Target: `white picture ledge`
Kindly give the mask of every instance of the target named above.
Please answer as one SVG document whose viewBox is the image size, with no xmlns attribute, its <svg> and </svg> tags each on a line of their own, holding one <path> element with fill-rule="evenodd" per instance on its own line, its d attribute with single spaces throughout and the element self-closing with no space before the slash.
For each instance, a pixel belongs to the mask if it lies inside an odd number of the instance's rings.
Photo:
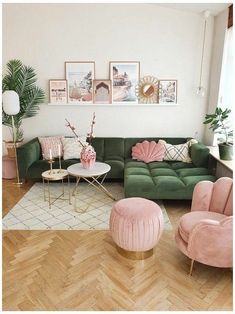
<svg viewBox="0 0 235 314">
<path fill-rule="evenodd" d="M 121 103 L 103 104 L 85 103 L 78 103 L 74 104 L 70 103 L 49 103 L 46 105 L 53 106 L 68 106 L 87 107 L 117 107 L 115 106 L 122 107 L 162 107 L 162 106 L 166 107 L 179 106 L 179 104 L 150 104 L 146 103 L 142 104 L 143 103 L 134 104 L 130 104 L 126 103 L 126 104 Z"/>
</svg>

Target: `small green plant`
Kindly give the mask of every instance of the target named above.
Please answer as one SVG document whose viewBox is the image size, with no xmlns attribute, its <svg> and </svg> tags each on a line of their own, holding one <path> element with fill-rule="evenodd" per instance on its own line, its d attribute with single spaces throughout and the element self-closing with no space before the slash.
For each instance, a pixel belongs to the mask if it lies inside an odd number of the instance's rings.
<svg viewBox="0 0 235 314">
<path fill-rule="evenodd" d="M 7 69 L 7 73 L 2 80 L 2 92 L 9 90 L 13 90 L 19 95 L 20 105 L 20 112 L 14 116 L 15 125 L 16 129 L 16 140 L 19 141 L 23 139 L 23 131 L 21 127 L 23 119 L 35 116 L 39 109 L 39 105 L 43 102 L 45 98 L 45 94 L 43 90 L 36 86 L 36 75 L 35 71 L 32 67 L 23 65 L 23 63 L 19 60 L 11 60 L 6 65 Z M 11 116 L 7 115 L 3 110 L 2 115 L 2 124 L 12 128 Z"/>
<path fill-rule="evenodd" d="M 206 114 L 204 124 L 210 124 L 210 129 L 215 133 L 222 134 L 224 138 L 223 139 L 223 144 L 230 146 L 232 145 L 233 137 L 233 131 L 229 125 L 229 116 L 231 112 L 231 110 L 227 108 L 224 110 L 218 106 L 213 114 Z"/>
</svg>

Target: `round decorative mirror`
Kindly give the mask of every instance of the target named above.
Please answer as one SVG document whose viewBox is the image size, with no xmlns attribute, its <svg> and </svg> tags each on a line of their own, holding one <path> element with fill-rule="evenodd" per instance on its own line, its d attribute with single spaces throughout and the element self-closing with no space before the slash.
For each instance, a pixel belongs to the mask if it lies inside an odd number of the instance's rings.
<svg viewBox="0 0 235 314">
<path fill-rule="evenodd" d="M 136 87 L 136 94 L 138 98 L 140 103 L 157 103 L 158 89 L 158 82 L 157 78 L 150 76 L 146 76 L 141 79 L 140 79 L 139 83 Z"/>
</svg>

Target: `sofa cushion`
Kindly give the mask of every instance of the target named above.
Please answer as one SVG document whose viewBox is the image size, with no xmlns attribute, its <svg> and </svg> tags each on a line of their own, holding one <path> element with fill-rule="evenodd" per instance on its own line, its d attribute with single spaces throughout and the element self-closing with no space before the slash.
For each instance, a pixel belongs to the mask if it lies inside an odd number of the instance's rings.
<svg viewBox="0 0 235 314">
<path fill-rule="evenodd" d="M 159 161 L 157 162 L 153 162 L 148 165 L 149 167 L 149 169 L 164 168 L 171 168 L 170 164 L 168 163 L 170 162 Z"/>
<path fill-rule="evenodd" d="M 110 160 L 105 160 L 103 161 L 111 166 L 111 170 L 107 173 L 107 178 L 118 179 L 123 178 L 124 168 L 124 162 L 122 161 L 117 160 L 113 160 L 109 159 Z"/>
<path fill-rule="evenodd" d="M 63 136 L 52 136 L 50 137 L 38 137 L 41 147 L 43 159 L 48 160 L 50 159 L 50 153 L 51 151 L 51 156 L 53 159 L 58 157 L 59 155 L 59 145 L 60 147 L 60 151 L 62 147 L 62 140 Z"/>
<path fill-rule="evenodd" d="M 71 159 L 75 159 L 73 158 L 79 159 L 81 153 L 82 147 L 81 143 L 84 144 L 86 143 L 86 139 L 85 137 L 78 139 L 81 141 L 79 142 L 77 138 L 73 137 L 69 138 L 62 138 L 63 150 L 63 159 L 66 160 Z"/>
<path fill-rule="evenodd" d="M 165 153 L 164 160 L 173 161 L 180 161 L 188 163 L 192 162 L 191 161 L 191 159 L 189 155 L 189 142 L 181 144 L 175 145 L 170 144 L 163 140 L 159 140 L 159 144 L 160 142 L 165 148 Z"/>
<path fill-rule="evenodd" d="M 146 138 L 125 138 L 124 149 L 125 160 L 126 159 L 131 158 L 132 148 L 135 145 L 139 142 L 143 142 L 145 140 L 150 141 L 154 141 L 158 142 L 160 138 L 158 137 L 150 137 Z M 162 140 L 166 140 L 168 143 L 176 145 L 179 144 L 186 143 L 188 139 L 186 138 L 161 138 Z"/>
<path fill-rule="evenodd" d="M 195 225 L 204 219 L 216 220 L 218 222 L 227 217 L 227 216 L 222 214 L 208 211 L 193 211 L 182 216 L 180 220 L 179 227 L 179 231 L 181 236 L 185 242 L 188 242 L 189 236 Z"/>
<path fill-rule="evenodd" d="M 171 168 L 175 170 L 180 169 L 189 168 L 193 168 L 196 167 L 192 164 L 194 163 L 188 163 L 176 161 L 177 162 L 171 161 L 168 162 L 168 163 Z"/>
<path fill-rule="evenodd" d="M 109 160 L 107 159 L 113 160 L 117 160 L 124 161 L 124 139 L 122 138 L 105 138 L 104 141 L 104 159 Z"/>
<path fill-rule="evenodd" d="M 143 168 L 148 169 L 148 165 L 146 163 L 139 161 L 134 161 L 130 160 L 125 162 L 125 166 L 126 170 L 128 168 Z"/>
<path fill-rule="evenodd" d="M 204 168 L 186 168 L 184 169 L 180 169 L 176 170 L 176 173 L 181 177 L 193 176 L 204 175 L 209 175 L 209 173 L 208 169 Z"/>
<path fill-rule="evenodd" d="M 174 170 L 166 168 L 156 168 L 158 169 L 153 169 L 151 170 L 151 174 L 153 177 L 158 176 L 176 176 L 177 178 L 177 174 Z"/>
<path fill-rule="evenodd" d="M 156 141 L 152 141 L 150 142 L 145 140 L 141 143 L 137 143 L 136 145 L 132 147 L 132 158 L 135 160 L 144 161 L 145 163 L 149 163 L 155 161 L 162 161 L 165 154 L 165 149 L 164 145 L 154 142 Z"/>
</svg>

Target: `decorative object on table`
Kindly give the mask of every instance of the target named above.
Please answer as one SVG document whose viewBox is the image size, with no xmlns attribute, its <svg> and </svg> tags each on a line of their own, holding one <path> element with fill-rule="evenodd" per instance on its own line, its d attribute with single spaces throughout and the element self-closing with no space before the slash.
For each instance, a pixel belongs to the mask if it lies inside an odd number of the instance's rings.
<svg viewBox="0 0 235 314">
<path fill-rule="evenodd" d="M 157 103 L 158 101 L 158 79 L 152 76 L 146 76 L 142 78 L 141 78 L 139 82 L 136 87 L 136 94 L 139 100 L 139 103 Z"/>
<path fill-rule="evenodd" d="M 54 169 L 54 171 L 53 172 L 51 167 L 51 170 L 43 172 L 42 174 L 43 184 L 44 201 L 46 201 L 48 200 L 49 206 L 50 210 L 51 209 L 51 205 L 57 200 L 63 200 L 61 201 L 68 200 L 69 200 L 69 204 L 71 204 L 70 192 L 69 183 L 69 178 L 68 173 L 66 170 L 59 168 L 61 169 Z M 61 181 L 62 183 L 62 193 L 58 196 L 55 197 L 51 196 L 50 186 L 50 182 L 53 181 Z M 65 190 L 64 187 L 64 179 L 65 179 L 67 178 L 68 188 L 69 199 L 64 199 Z M 51 166 L 54 161 L 53 160 L 49 160 L 49 162 Z M 46 190 L 45 187 L 45 181 L 47 181 L 47 188 Z M 47 189 L 48 194 L 46 198 L 46 191 Z M 53 202 L 52 200 L 53 198 Z"/>
<path fill-rule="evenodd" d="M 91 142 L 94 136 L 94 131 L 95 117 L 96 119 L 95 113 L 93 113 L 93 117 L 92 119 L 90 132 L 87 135 L 88 139 L 88 143 L 83 143 L 80 139 L 78 135 L 75 130 L 75 127 L 71 125 L 69 121 L 66 119 L 67 124 L 66 126 L 70 128 L 74 134 L 76 136 L 77 140 L 82 147 L 80 155 L 80 159 L 82 164 L 85 169 L 92 169 L 94 165 L 96 158 L 96 153 L 94 149 L 91 145 Z"/>
<path fill-rule="evenodd" d="M 111 80 L 93 80 L 93 102 L 97 104 L 111 104 L 112 100 L 112 84 Z"/>
<path fill-rule="evenodd" d="M 125 62 L 112 61 L 110 64 L 110 79 L 113 85 L 112 88 L 112 103 L 121 103 L 125 104 L 132 103 L 138 103 L 138 98 L 135 93 L 135 88 L 138 83 L 140 75 L 140 62 L 135 61 Z"/>
<path fill-rule="evenodd" d="M 58 158 L 59 156 L 59 151 L 58 147 L 62 148 L 62 142 L 63 136 L 52 136 L 50 137 L 38 137 L 41 147 L 43 159 L 47 159 L 46 160 L 50 159 L 50 151 L 51 149 L 52 158 Z M 63 153 L 61 149 L 61 157 Z"/>
<path fill-rule="evenodd" d="M 15 158 L 11 158 L 7 156 L 3 156 L 2 159 L 2 178 L 5 179 L 15 179 L 17 177 L 16 168 L 16 163 Z"/>
<path fill-rule="evenodd" d="M 227 108 L 223 110 L 223 109 L 219 107 L 218 106 L 213 114 L 206 114 L 204 124 L 210 124 L 210 128 L 215 134 L 219 134 L 223 137 L 222 138 L 218 138 L 219 143 L 218 145 L 219 149 L 220 159 L 225 160 L 232 160 L 233 158 L 233 133 L 232 126 L 231 128 L 232 123 L 230 120 L 231 109 Z"/>
<path fill-rule="evenodd" d="M 20 110 L 20 103 L 19 96 L 15 91 L 11 90 L 6 90 L 3 94 L 2 96 L 3 108 L 4 113 L 10 117 L 11 117 L 12 128 L 15 156 L 16 167 L 17 181 L 16 185 L 19 187 L 21 186 L 22 182 L 20 181 L 18 167 L 18 162 L 16 146 L 16 134 L 15 121 L 14 116 L 18 114 Z"/>
<path fill-rule="evenodd" d="M 159 100 L 159 104 L 176 104 L 177 102 L 177 80 L 159 80 L 159 97 L 158 95 Z"/>
<path fill-rule="evenodd" d="M 207 11 L 203 11 L 202 13 L 204 21 L 203 37 L 202 46 L 202 50 L 200 66 L 200 70 L 199 83 L 196 92 L 198 96 L 204 97 L 206 92 L 206 91 L 202 84 L 203 65 L 204 61 L 204 55 L 205 43 L 206 35 L 207 19 L 208 19 L 210 15 L 210 11 L 206 10 Z"/>
<path fill-rule="evenodd" d="M 165 155 L 165 147 L 164 145 L 160 143 L 156 143 L 155 141 L 151 141 L 151 142 L 145 140 L 141 143 L 137 143 L 136 145 L 132 147 L 132 159 L 135 159 L 139 161 L 144 161 L 145 163 L 149 163 L 155 161 L 162 161 Z"/>
<path fill-rule="evenodd" d="M 15 91 L 19 96 L 19 101 L 20 109 L 17 114 L 14 115 L 15 135 L 15 143 L 22 141 L 23 137 L 23 131 L 21 127 L 23 119 L 33 117 L 38 113 L 39 109 L 39 104 L 43 103 L 45 96 L 44 91 L 35 84 L 37 80 L 35 71 L 32 67 L 23 65 L 20 60 L 10 60 L 7 64 L 7 72 L 2 81 L 2 90 L 3 92 L 11 90 Z M 4 112 L 2 114 L 2 124 L 8 126 L 12 129 L 12 121 L 11 116 Z"/>
<path fill-rule="evenodd" d="M 184 214 L 181 218 L 175 236 L 176 243 L 181 252 L 191 259 L 191 265 L 189 275 L 192 275 L 194 261 L 211 266 L 224 268 L 229 267 L 233 267 L 233 191 L 233 180 L 230 178 L 222 177 L 214 183 L 207 181 L 200 181 L 194 188 L 192 201 L 191 212 Z"/>
<path fill-rule="evenodd" d="M 135 197 L 120 200 L 114 204 L 110 217 L 110 229 L 113 240 L 117 246 L 117 249 L 120 254 L 131 259 L 144 259 L 153 255 L 153 247 L 156 245 L 160 238 L 164 228 L 164 223 L 161 208 L 154 202 L 143 198 Z"/>
<path fill-rule="evenodd" d="M 81 102 L 92 103 L 93 101 L 93 81 L 95 77 L 95 62 L 91 61 L 84 62 L 78 61 L 74 61 L 70 62 L 65 62 L 65 71 L 66 79 L 68 83 L 68 103 L 77 103 Z"/>
<path fill-rule="evenodd" d="M 173 145 L 168 143 L 164 140 L 159 140 L 159 142 L 157 143 L 164 145 L 165 149 L 165 153 L 164 160 L 171 161 L 181 161 L 186 163 L 190 163 L 192 162 L 191 158 L 189 154 L 189 149 L 191 145 L 198 143 L 197 140 L 193 139 L 183 144 Z"/>
<path fill-rule="evenodd" d="M 96 153 L 94 149 L 91 145 L 87 145 L 83 147 L 81 151 L 80 159 L 82 166 L 86 169 L 92 169 L 95 163 L 96 159 Z"/>
<path fill-rule="evenodd" d="M 59 103 L 63 104 L 67 103 L 67 82 L 66 80 L 58 79 L 52 79 L 54 80 L 49 80 L 49 99 L 50 103 L 54 103 L 59 104 Z"/>
<path fill-rule="evenodd" d="M 49 159 L 48 162 L 50 166 L 50 169 L 49 174 L 51 175 L 55 173 L 53 170 L 53 166 L 52 166 L 55 161 L 53 159 Z"/>
</svg>

